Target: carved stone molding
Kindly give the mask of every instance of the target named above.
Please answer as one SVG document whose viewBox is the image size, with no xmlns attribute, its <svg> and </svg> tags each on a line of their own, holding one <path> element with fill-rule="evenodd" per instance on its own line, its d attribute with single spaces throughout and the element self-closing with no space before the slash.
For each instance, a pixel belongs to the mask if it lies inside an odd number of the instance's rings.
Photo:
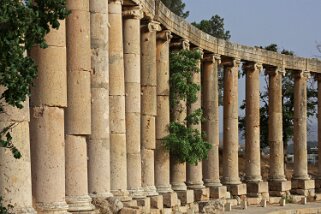
<svg viewBox="0 0 321 214">
<path fill-rule="evenodd" d="M 261 63 L 251 62 L 245 62 L 247 63 L 243 63 L 242 67 L 244 70 L 244 71 L 248 72 L 252 72 L 258 70 L 261 72 L 263 67 Z"/>
<path fill-rule="evenodd" d="M 229 58 L 231 59 L 226 59 L 222 60 L 222 65 L 226 67 L 239 67 L 240 63 L 241 63 L 241 59 L 239 58 Z"/>
<path fill-rule="evenodd" d="M 163 30 L 163 31 L 157 33 L 157 39 L 165 41 L 169 41 L 171 40 L 173 36 L 171 35 L 171 31 L 167 30 Z"/>
<path fill-rule="evenodd" d="M 118 3 L 123 4 L 123 0 L 108 0 L 108 3 L 114 2 L 115 3 L 120 2 Z"/>
<path fill-rule="evenodd" d="M 298 72 L 297 72 L 292 75 L 296 78 L 302 78 L 309 79 L 311 77 L 311 73 L 309 71 L 303 70 Z"/>
<path fill-rule="evenodd" d="M 123 11 L 122 13 L 124 18 L 129 19 L 142 19 L 144 17 L 142 7 L 140 6 L 135 6 L 133 7 L 125 7 L 124 6 Z"/>
</svg>

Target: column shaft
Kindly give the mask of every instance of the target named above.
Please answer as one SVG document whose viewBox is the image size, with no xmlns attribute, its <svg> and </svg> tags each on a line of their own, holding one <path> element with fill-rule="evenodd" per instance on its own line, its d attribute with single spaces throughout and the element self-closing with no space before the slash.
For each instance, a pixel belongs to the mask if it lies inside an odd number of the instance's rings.
<svg viewBox="0 0 321 214">
<path fill-rule="evenodd" d="M 321 160 L 321 129 L 321 77 L 319 74 L 317 79 L 318 81 L 318 115 L 317 113 L 318 121 L 318 154 L 319 160 L 320 162 Z M 321 177 L 321 165 L 319 161 L 318 167 L 318 176 Z"/>
<path fill-rule="evenodd" d="M 156 54 L 156 34 L 160 29 L 159 23 L 151 21 L 142 27 L 141 43 L 141 47 L 142 53 L 141 52 L 142 68 L 141 80 L 142 102 L 141 104 L 142 108 L 142 125 L 141 123 L 142 131 L 142 137 L 141 141 L 142 149 L 142 185 L 145 191 L 149 195 L 157 195 L 155 184 L 154 155 L 154 151 L 156 148 L 156 125 L 155 121 L 157 112 L 157 77 Z"/>
<path fill-rule="evenodd" d="M 202 172 L 202 161 L 199 161 L 197 165 L 188 164 L 187 167 L 187 182 L 188 188 L 193 189 L 200 189 L 204 188 L 203 182 L 202 177 L 203 179 Z M 193 102 L 188 109 L 189 115 L 198 109 L 201 109 L 201 90 L 197 92 L 197 100 L 194 104 Z M 193 73 L 193 82 L 198 85 L 201 85 L 201 60 L 199 60 L 197 66 L 199 70 L 198 71 Z M 201 134 L 202 130 L 201 123 L 194 125 L 190 125 L 190 128 L 198 130 Z M 196 50 L 202 52 L 200 53 L 204 53 L 200 49 L 196 49 Z"/>
<path fill-rule="evenodd" d="M 143 197 L 142 183 L 141 162 L 141 88 L 141 84 L 140 77 L 141 73 L 140 38 L 140 20 L 143 15 L 141 9 L 138 7 L 130 7 L 123 11 L 124 45 L 125 84 L 126 98 L 126 133 L 127 145 L 126 143 L 127 151 L 127 188 L 133 197 Z"/>
<path fill-rule="evenodd" d="M 91 121 L 92 119 L 91 133 L 88 144 L 88 154 L 89 158 L 88 165 L 88 180 L 89 192 L 92 197 L 99 197 L 106 198 L 112 196 L 110 192 L 110 139 L 109 116 L 109 89 L 108 48 L 108 1 L 104 0 L 90 0 L 90 12 L 91 52 L 91 65 L 92 70 L 91 79 Z"/>
<path fill-rule="evenodd" d="M 269 105 L 268 112 L 269 116 L 268 123 L 268 132 L 269 130 L 268 139 L 270 147 L 270 163 L 269 180 L 274 181 L 281 181 L 285 180 L 284 168 L 283 133 L 283 124 L 282 119 L 283 121 L 282 110 L 282 73 L 276 70 L 278 68 L 274 68 L 270 71 L 267 69 L 269 76 L 269 89 L 268 93 L 269 99 Z"/>
<path fill-rule="evenodd" d="M 202 82 L 203 90 L 203 105 L 205 121 L 204 126 L 204 130 L 206 134 L 208 143 L 210 143 L 212 146 L 208 154 L 208 160 L 203 160 L 203 171 L 204 181 L 206 186 L 221 186 L 219 174 L 219 124 L 218 89 L 218 66 L 220 63 L 220 57 L 218 56 L 209 55 L 208 57 L 205 57 L 203 67 L 203 78 Z"/>
<path fill-rule="evenodd" d="M 2 205 L 8 208 L 7 205 L 14 205 L 13 210 L 9 209 L 15 213 L 36 213 L 32 206 L 32 197 L 31 174 L 30 148 L 29 127 L 30 116 L 29 112 L 29 104 L 28 99 L 24 104 L 24 108 L 20 109 L 9 106 L 4 108 L 4 112 L 0 115 L 0 126 L 1 132 L 5 127 L 13 126 L 9 131 L 13 138 L 12 141 L 22 155 L 21 159 L 15 159 L 12 153 L 7 149 L 0 147 L 0 195 L 2 198 Z M 6 106 L 6 103 L 2 103 L 1 106 Z"/>
<path fill-rule="evenodd" d="M 110 88 L 109 92 L 110 118 L 110 147 L 111 169 L 111 189 L 113 194 L 120 197 L 128 195 L 127 188 L 127 170 L 126 147 L 126 133 L 125 110 L 125 93 L 123 47 L 122 10 L 122 1 L 118 0 L 109 0 L 109 22 L 110 26 L 109 33 L 109 78 Z"/>
<path fill-rule="evenodd" d="M 240 184 L 239 172 L 238 161 L 238 150 L 239 146 L 238 137 L 238 72 L 240 61 L 238 60 L 233 60 L 233 63 L 229 62 L 229 64 L 225 64 L 224 69 L 224 95 L 223 99 L 224 105 L 224 112 L 223 149 L 223 162 L 225 166 L 223 170 L 223 183 L 229 185 L 236 184 Z"/>
<path fill-rule="evenodd" d="M 293 140 L 294 146 L 294 170 L 293 179 L 298 179 L 302 180 L 309 179 L 308 173 L 307 152 L 307 78 L 308 78 L 306 73 L 303 72 L 299 75 L 295 75 L 294 86 L 294 136 Z"/>
<path fill-rule="evenodd" d="M 59 30 L 53 30 L 45 37 L 49 48 L 43 49 L 36 47 L 32 49 L 31 54 L 37 65 L 38 69 L 38 76 L 34 83 L 32 90 L 30 131 L 32 171 L 32 180 L 34 203 L 38 213 L 67 213 L 68 206 L 65 201 L 65 155 L 64 122 L 64 109 L 67 105 L 66 51 L 65 28 L 65 22 L 62 20 Z"/>
<path fill-rule="evenodd" d="M 169 90 L 169 45 L 171 37 L 170 31 L 163 31 L 157 34 L 157 50 L 156 54 L 157 66 L 157 105 L 156 128 L 156 138 L 155 161 L 155 183 L 158 193 L 164 193 L 171 192 L 170 177 L 170 163 L 169 152 L 165 150 L 161 140 L 169 134 L 168 127 L 170 123 L 170 113 Z"/>
<path fill-rule="evenodd" d="M 246 73 L 246 119 L 245 136 L 246 140 L 245 144 L 246 160 L 247 167 L 246 168 L 246 182 L 257 182 L 262 180 L 261 174 L 260 153 L 261 155 L 260 148 L 260 87 L 259 76 L 262 66 L 254 63 L 244 63 L 243 67 Z"/>
</svg>

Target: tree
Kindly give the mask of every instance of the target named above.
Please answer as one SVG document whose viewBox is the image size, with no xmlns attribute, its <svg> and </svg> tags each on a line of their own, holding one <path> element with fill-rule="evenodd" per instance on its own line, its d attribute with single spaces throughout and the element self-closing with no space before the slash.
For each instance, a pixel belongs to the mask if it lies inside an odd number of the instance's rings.
<svg viewBox="0 0 321 214">
<path fill-rule="evenodd" d="M 283 115 L 283 136 L 284 150 L 287 151 L 287 145 L 289 141 L 293 137 L 294 103 L 294 85 L 293 70 L 286 70 L 286 73 L 282 80 L 282 93 Z M 268 76 L 265 76 L 266 87 L 265 87 L 264 91 L 260 93 L 261 106 L 260 109 L 260 134 L 261 148 L 269 146 L 268 141 L 268 83 Z M 317 91 L 313 83 L 313 80 L 308 80 L 307 95 L 307 116 L 310 117 L 316 115 Z M 239 127 L 242 132 L 243 130 L 243 136 L 245 133 L 245 116 L 241 116 L 239 119 Z M 278 52 L 278 47 L 275 43 L 265 47 L 260 46 L 260 48 L 276 52 Z M 293 51 L 283 49 L 280 53 L 287 55 L 294 55 Z M 243 104 L 239 107 L 244 110 L 246 108 L 244 100 Z"/>
<path fill-rule="evenodd" d="M 182 0 L 161 0 L 164 5 L 169 8 L 172 12 L 181 17 L 185 19 L 186 18 L 189 16 L 189 11 L 185 11 L 184 13 L 185 5 L 186 7 L 185 3 L 182 2 Z"/>
<path fill-rule="evenodd" d="M 231 38 L 230 31 L 225 31 L 224 24 L 224 18 L 222 18 L 218 15 L 214 15 L 208 20 L 203 20 L 198 23 L 194 22 L 191 24 L 203 31 L 217 38 L 225 40 L 229 40 Z"/>
</svg>

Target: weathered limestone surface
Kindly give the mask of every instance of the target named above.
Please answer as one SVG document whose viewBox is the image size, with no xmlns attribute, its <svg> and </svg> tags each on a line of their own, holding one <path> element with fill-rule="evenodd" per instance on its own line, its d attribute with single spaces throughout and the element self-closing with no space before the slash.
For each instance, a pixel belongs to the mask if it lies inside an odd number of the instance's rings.
<svg viewBox="0 0 321 214">
<path fill-rule="evenodd" d="M 66 126 L 66 148 L 65 152 L 66 156 L 66 201 L 69 206 L 68 211 L 73 212 L 85 211 L 88 212 L 93 211 L 94 207 L 91 204 L 91 199 L 88 194 L 87 154 L 86 135 L 91 135 L 91 88 L 90 84 L 91 80 L 91 60 L 90 37 L 90 23 L 89 2 L 81 1 L 77 2 L 70 0 L 67 1 L 67 8 L 72 12 L 67 18 L 66 28 L 67 38 L 67 72 L 68 96 L 65 122 Z"/>
<path fill-rule="evenodd" d="M 124 58 L 126 102 L 126 136 L 127 142 L 126 146 L 127 150 L 127 188 L 130 194 L 135 198 L 143 197 L 141 163 L 141 93 L 140 74 L 141 76 L 140 35 L 141 37 L 140 28 L 140 20 L 143 16 L 142 11 L 140 7 L 128 7 L 123 10 L 124 44 Z"/>
<path fill-rule="evenodd" d="M 223 135 L 223 161 L 225 165 L 223 172 L 223 176 L 222 180 L 223 184 L 230 185 L 236 185 L 241 183 L 239 178 L 238 161 L 238 98 L 238 72 L 240 61 L 239 59 L 233 59 L 232 61 L 224 62 L 224 99 L 223 97 L 224 114 Z"/>
<path fill-rule="evenodd" d="M 89 2 L 90 15 L 91 51 L 91 67 L 92 71 L 91 78 L 91 134 L 88 143 L 88 154 L 89 158 L 88 163 L 88 184 L 89 192 L 92 197 L 99 197 L 104 198 L 111 197 L 110 188 L 110 140 L 109 117 L 109 72 L 108 61 L 109 63 L 108 50 L 108 1 L 104 0 L 93 0 Z"/>
<path fill-rule="evenodd" d="M 161 30 L 159 23 L 151 21 L 143 24 L 141 34 L 141 58 L 142 62 L 141 85 L 142 98 L 141 102 L 142 112 L 141 124 L 142 132 L 142 137 L 141 141 L 142 149 L 142 185 L 148 196 L 157 195 L 155 184 L 154 153 L 156 146 L 156 127 L 157 103 L 157 74 L 156 51 L 157 51 L 156 44 L 156 37 L 157 31 Z"/>
<path fill-rule="evenodd" d="M 159 193 L 165 193 L 172 192 L 170 181 L 170 161 L 169 152 L 165 150 L 161 140 L 169 134 L 168 130 L 168 126 L 170 122 L 170 116 L 169 87 L 169 45 L 171 37 L 171 33 L 168 31 L 162 31 L 157 34 L 157 48 L 156 52 L 157 74 L 157 105 L 156 128 L 156 138 L 155 161 L 155 185 Z"/>
<path fill-rule="evenodd" d="M 0 129 L 2 130 L 7 127 L 12 126 L 12 127 L 9 131 L 13 138 L 13 142 L 22 155 L 21 159 L 15 159 L 10 150 L 0 147 L 0 195 L 2 198 L 2 205 L 6 206 L 10 204 L 13 205 L 13 213 L 36 213 L 32 205 L 31 167 L 30 150 L 29 125 L 30 118 L 29 115 L 29 104 L 28 100 L 24 104 L 24 109 L 20 109 L 12 107 L 6 107 L 0 117 Z"/>
<path fill-rule="evenodd" d="M 47 37 L 47 43 L 49 47 L 46 49 L 41 49 L 38 47 L 33 48 L 31 52 L 32 57 L 38 66 L 38 77 L 35 81 L 32 93 L 31 105 L 30 138 L 31 145 L 32 177 L 32 182 L 34 205 L 38 213 L 67 213 L 68 206 L 65 201 L 65 156 L 64 123 L 64 109 L 67 104 L 66 54 L 65 31 L 65 22 L 61 22 L 59 30 L 52 30 Z M 50 77 L 56 77 L 52 80 Z M 50 93 L 45 92 L 50 91 Z"/>
<path fill-rule="evenodd" d="M 204 57 L 202 83 L 203 88 L 202 92 L 202 100 L 204 112 L 204 117 L 207 119 L 203 125 L 203 131 L 205 131 L 207 136 L 207 140 L 212 146 L 212 147 L 208 154 L 208 160 L 203 160 L 203 173 L 205 186 L 209 187 L 222 186 L 219 175 L 219 127 L 218 94 L 218 67 L 220 63 L 220 56 L 216 55 L 209 55 Z"/>
<path fill-rule="evenodd" d="M 315 79 L 317 80 L 318 84 L 318 119 L 318 148 L 321 148 L 321 78 L 320 74 L 317 74 Z M 318 176 L 316 180 L 315 179 L 315 184 L 316 192 L 320 192 L 321 190 L 321 164 L 318 164 Z M 318 157 L 321 157 L 321 149 L 319 149 L 318 152 Z"/>
<path fill-rule="evenodd" d="M 202 172 L 202 161 L 201 161 L 196 165 L 188 164 L 187 167 L 187 184 L 188 188 L 193 189 L 200 189 L 204 188 L 203 182 L 202 177 L 203 179 Z M 190 114 L 199 109 L 201 109 L 201 90 L 197 92 L 196 97 L 197 95 L 197 100 L 194 104 L 193 102 L 188 109 L 188 114 Z M 201 85 L 201 70 L 202 64 L 200 59 L 199 61 L 198 59 L 197 66 L 199 70 L 198 71 L 193 73 L 193 82 L 198 85 Z M 190 129 L 191 128 L 198 130 L 201 134 L 202 129 L 201 125 L 201 121 L 199 124 L 195 125 L 190 125 Z M 200 52 L 203 56 L 203 51 L 200 49 L 195 49 L 195 50 Z"/>
<path fill-rule="evenodd" d="M 127 171 L 126 148 L 126 131 L 125 108 L 125 86 L 124 69 L 123 46 L 122 4 L 122 0 L 110 0 L 108 10 L 110 27 L 109 32 L 109 88 L 110 122 L 110 135 L 111 181 L 111 191 L 115 197 L 119 197 L 123 200 L 129 200 L 127 188 Z"/>
</svg>

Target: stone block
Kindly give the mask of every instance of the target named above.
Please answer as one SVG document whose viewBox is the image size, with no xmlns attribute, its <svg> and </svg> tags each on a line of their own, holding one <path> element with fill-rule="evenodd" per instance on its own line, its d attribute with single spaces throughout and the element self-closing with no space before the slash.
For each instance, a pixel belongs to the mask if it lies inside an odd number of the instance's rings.
<svg viewBox="0 0 321 214">
<path fill-rule="evenodd" d="M 127 148 L 127 153 L 140 153 L 141 149 L 141 131 L 140 127 L 141 123 L 141 118 L 139 113 L 127 113 L 126 111 L 126 135 L 127 145 L 126 150 Z"/>
<path fill-rule="evenodd" d="M 124 133 L 126 132 L 125 123 L 125 97 L 123 96 L 111 96 L 109 97 L 110 113 L 110 132 L 112 133 L 119 134 Z"/>
<path fill-rule="evenodd" d="M 194 191 L 192 190 L 185 190 L 181 191 L 176 191 L 178 197 L 181 202 L 182 206 L 183 205 L 189 204 L 194 202 Z"/>
<path fill-rule="evenodd" d="M 151 205 L 151 201 L 149 197 L 145 198 L 139 199 L 137 199 L 137 205 L 142 208 L 142 211 L 146 213 L 150 213 Z"/>
<path fill-rule="evenodd" d="M 228 202 L 227 202 L 224 207 L 225 209 L 224 210 L 228 212 L 232 210 L 232 204 Z"/>
<path fill-rule="evenodd" d="M 273 197 L 282 197 L 286 195 L 287 193 L 288 192 L 274 191 L 269 191 L 269 195 Z"/>
<path fill-rule="evenodd" d="M 280 206 L 285 206 L 286 205 L 286 201 L 283 197 L 279 202 Z"/>
<path fill-rule="evenodd" d="M 302 199 L 301 197 L 301 204 L 306 205 L 307 203 L 307 197 L 303 197 Z"/>
<path fill-rule="evenodd" d="M 231 194 L 231 195 L 235 196 L 246 195 L 247 193 L 247 189 L 246 184 L 241 183 L 241 184 L 232 185 L 228 185 L 227 188 L 227 189 Z"/>
<path fill-rule="evenodd" d="M 157 101 L 156 86 L 142 86 L 141 90 L 142 96 L 142 114 L 150 115 L 155 116 L 157 115 Z"/>
<path fill-rule="evenodd" d="M 269 191 L 271 192 L 275 191 L 284 192 L 289 191 L 291 188 L 291 181 L 269 181 Z"/>
<path fill-rule="evenodd" d="M 168 127 L 168 125 L 170 121 L 170 111 L 169 96 L 157 96 L 157 108 L 156 127 L 156 139 L 161 139 L 165 137 L 169 134 Z"/>
<path fill-rule="evenodd" d="M 151 203 L 151 208 L 156 209 L 163 209 L 163 197 L 162 195 L 158 195 L 156 196 L 152 196 L 150 197 Z"/>
<path fill-rule="evenodd" d="M 304 190 L 313 189 L 315 188 L 315 184 L 314 180 L 308 179 L 310 180 L 305 180 L 293 179 L 292 182 L 292 189 L 302 189 Z"/>
<path fill-rule="evenodd" d="M 197 201 L 208 201 L 210 197 L 210 193 L 209 188 L 204 188 L 200 189 L 194 189 L 194 200 Z"/>
<path fill-rule="evenodd" d="M 125 76 L 125 80 L 126 84 L 129 83 L 135 83 L 140 85 L 140 55 L 139 54 L 129 53 L 130 54 L 124 53 L 124 60 Z M 129 43 L 128 42 L 124 43 L 124 48 L 127 46 L 125 45 Z M 138 46 L 139 46 L 139 43 L 135 42 Z M 135 39 L 134 36 L 133 39 Z M 133 47 L 128 47 L 131 48 Z M 133 50 L 128 50 L 131 51 Z M 139 52 L 139 50 L 137 51 Z"/>
<path fill-rule="evenodd" d="M 54 29 L 50 28 L 50 33 L 45 36 L 45 40 L 48 46 L 51 47 L 55 47 L 53 46 L 60 47 L 65 47 L 66 45 L 66 27 L 65 20 L 59 20 L 60 26 L 59 25 L 59 30 Z M 33 49 L 36 48 L 37 47 L 31 48 Z M 38 46 L 37 46 L 38 49 L 40 47 Z"/>
<path fill-rule="evenodd" d="M 89 2 L 86 0 L 80 0 L 76 2 L 74 1 L 68 1 L 67 8 L 70 10 L 82 10 L 89 11 Z"/>
<path fill-rule="evenodd" d="M 238 205 L 238 201 L 235 199 L 227 199 L 226 201 L 226 205 L 228 203 L 232 205 L 230 206 L 237 206 Z"/>
<path fill-rule="evenodd" d="M 168 193 L 164 193 L 162 194 L 163 198 L 163 201 L 164 207 L 169 208 L 173 208 L 171 207 L 177 206 L 178 200 L 178 196 L 176 192 L 170 192 Z"/>
<path fill-rule="evenodd" d="M 320 190 L 317 192 L 321 192 L 321 179 L 315 179 L 315 189 L 318 190 L 316 189 Z"/>
<path fill-rule="evenodd" d="M 129 200 L 131 201 L 126 201 L 122 202 L 124 207 L 137 207 L 138 205 L 137 204 L 137 200 Z"/>
<path fill-rule="evenodd" d="M 164 208 L 161 212 L 161 214 L 172 214 L 173 213 L 172 208 Z"/>
<path fill-rule="evenodd" d="M 156 119 L 154 116 L 146 115 L 142 115 L 141 119 L 141 123 L 142 131 L 141 129 L 142 135 L 141 144 L 144 149 L 148 149 L 152 150 L 156 149 Z"/>
<path fill-rule="evenodd" d="M 321 201 L 321 194 L 320 193 L 316 193 L 315 196 L 315 201 Z"/>
<path fill-rule="evenodd" d="M 125 207 L 123 208 L 119 211 L 119 214 L 140 214 L 141 212 L 141 210 L 140 209 Z"/>
<path fill-rule="evenodd" d="M 220 186 L 216 187 L 209 187 L 210 194 L 210 198 L 213 199 L 217 199 L 226 198 L 227 194 L 227 187 L 225 186 Z"/>
<path fill-rule="evenodd" d="M 291 195 L 291 198 L 290 203 L 301 203 L 302 199 L 306 197 L 303 195 Z"/>
<path fill-rule="evenodd" d="M 280 202 L 282 198 L 283 197 L 270 197 L 268 202 L 270 203 L 268 204 L 280 204 Z"/>
<path fill-rule="evenodd" d="M 150 214 L 161 214 L 162 213 L 161 209 L 150 209 Z"/>
<path fill-rule="evenodd" d="M 125 85 L 126 104 L 126 112 L 137 113 L 139 113 L 140 115 L 141 109 L 141 90 L 140 83 L 138 83 L 126 82 Z"/>
<path fill-rule="evenodd" d="M 249 206 L 252 205 L 259 205 L 262 200 L 262 198 L 258 197 L 249 197 L 246 199 Z"/>
<path fill-rule="evenodd" d="M 91 39 L 92 57 L 97 57 L 98 60 L 92 58 L 92 67 L 94 71 L 98 71 L 94 69 L 98 67 L 95 65 L 99 63 L 101 65 L 106 64 L 103 66 L 106 68 L 105 66 L 108 65 L 108 51 L 104 51 L 106 52 L 104 54 L 103 51 L 98 51 L 101 50 L 106 50 L 107 45 L 108 41 L 108 32 L 106 32 L 108 28 L 108 14 L 100 13 L 91 13 L 90 16 L 91 23 L 92 23 L 90 27 L 91 35 Z M 96 51 L 97 51 L 101 52 L 98 54 L 92 53 Z M 107 56 L 106 58 L 102 58 L 103 55 Z M 101 1 L 97 3 L 101 3 L 104 1 Z M 103 27 L 101 27 L 103 25 L 107 25 Z M 90 4 L 94 4 L 96 3 L 92 3 Z"/>
<path fill-rule="evenodd" d="M 186 204 L 185 206 L 182 206 L 178 207 L 178 211 L 181 213 L 187 213 L 187 212 L 189 208 Z"/>
<path fill-rule="evenodd" d="M 255 194 L 265 193 L 268 192 L 268 182 L 266 182 L 260 181 L 262 182 L 248 183 L 246 184 L 247 188 L 247 193 L 250 194 L 254 193 Z"/>
<path fill-rule="evenodd" d="M 243 200 L 241 202 L 241 208 L 245 210 L 245 208 L 246 210 L 248 205 L 247 201 Z"/>
<path fill-rule="evenodd" d="M 260 203 L 261 207 L 264 207 L 264 209 L 267 205 L 267 200 L 266 199 L 262 199 Z"/>
</svg>

